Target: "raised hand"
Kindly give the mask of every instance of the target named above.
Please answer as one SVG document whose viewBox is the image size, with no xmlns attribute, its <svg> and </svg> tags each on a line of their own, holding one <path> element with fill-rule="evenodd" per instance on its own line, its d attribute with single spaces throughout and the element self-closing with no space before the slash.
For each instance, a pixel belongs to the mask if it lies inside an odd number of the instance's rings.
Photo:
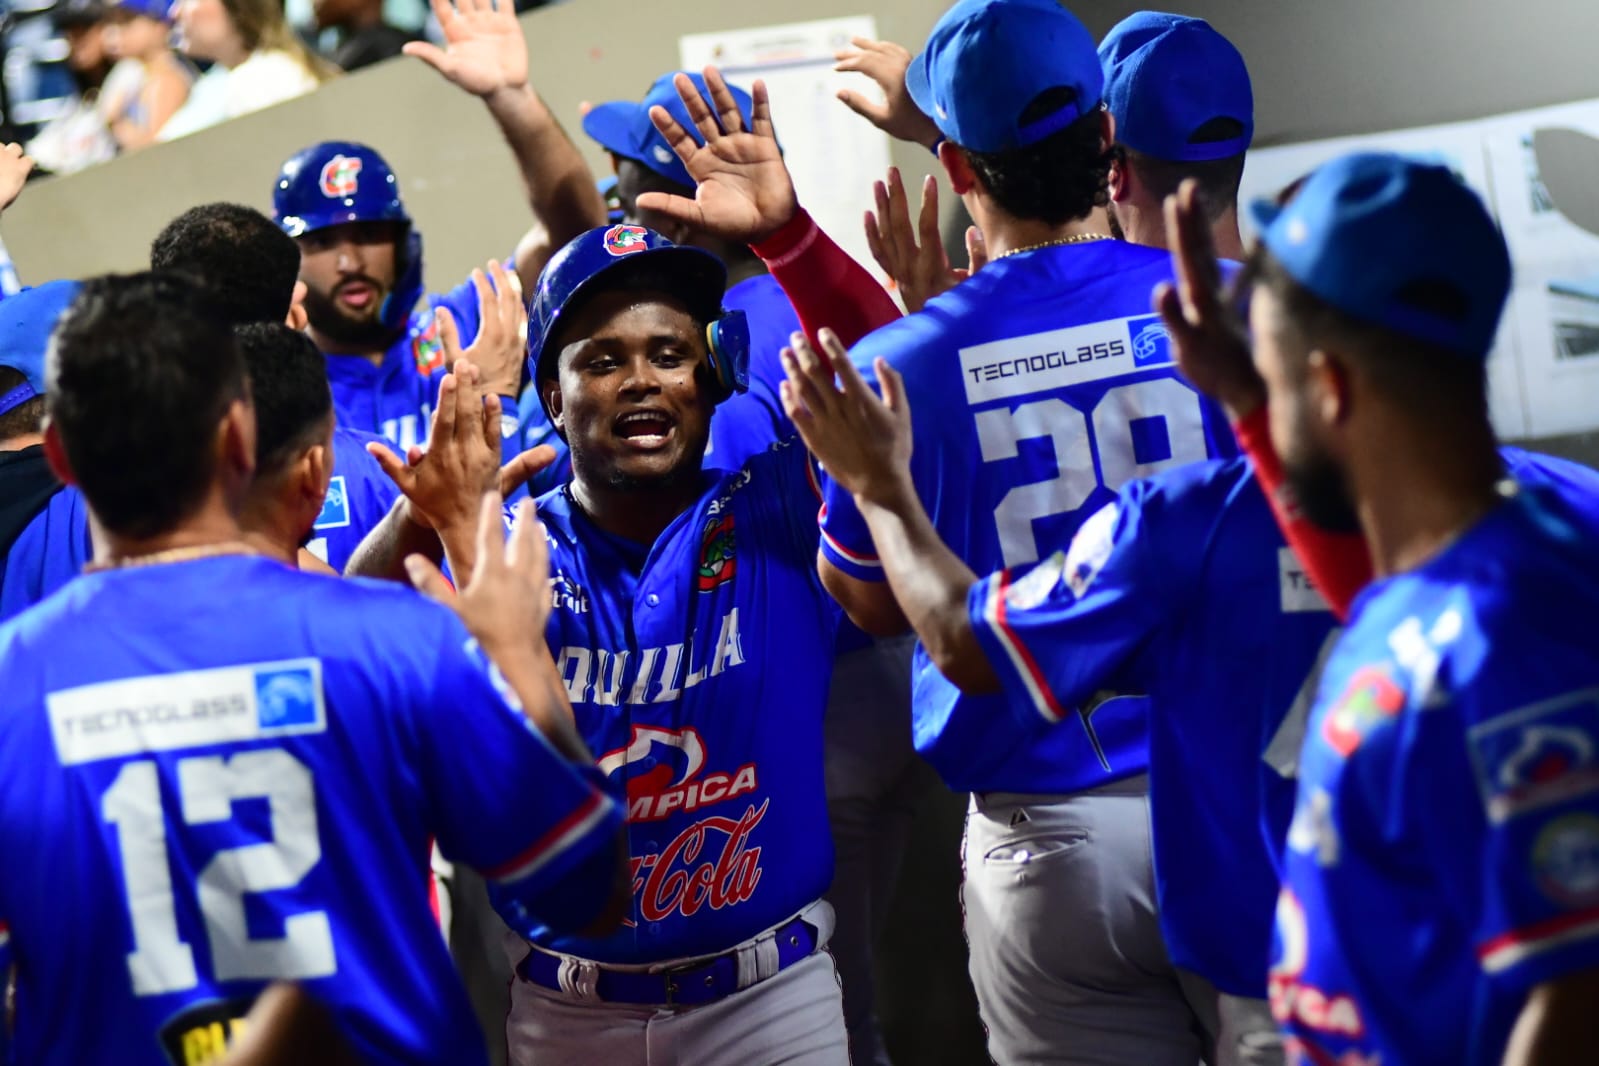
<svg viewBox="0 0 1599 1066">
<path fill-rule="evenodd" d="M 8 207 L 16 200 L 35 165 L 35 161 L 24 153 L 23 145 L 16 143 L 7 143 L 0 146 L 0 212 Z"/>
<path fill-rule="evenodd" d="M 474 522 L 482 494 L 497 487 L 500 462 L 500 397 L 480 387 L 478 370 L 464 359 L 457 359 L 451 372 L 443 377 L 426 450 L 413 447 L 404 462 L 387 446 L 369 443 L 368 450 L 405 496 L 411 520 L 438 531 L 441 536 Z M 454 324 L 447 311 L 440 309 L 441 332 L 452 355 L 460 353 Z"/>
<path fill-rule="evenodd" d="M 452 327 L 450 338 L 445 341 L 446 359 L 451 363 L 463 357 L 479 368 L 485 390 L 499 396 L 516 396 L 520 385 L 522 369 L 526 356 L 528 321 L 520 277 L 515 272 L 508 272 L 498 260 L 493 260 L 483 269 L 474 269 L 471 278 L 477 293 L 480 324 L 472 345 L 461 352 L 451 346 L 451 341 L 459 342 Z"/>
<path fill-rule="evenodd" d="M 1265 403 L 1265 386 L 1253 364 L 1245 323 L 1227 300 L 1208 222 L 1199 200 L 1197 183 L 1191 179 L 1183 181 L 1177 193 L 1168 197 L 1163 205 L 1178 284 L 1161 284 L 1154 292 L 1154 305 L 1165 323 L 1179 370 L 1199 390 L 1220 402 L 1236 423 Z"/>
<path fill-rule="evenodd" d="M 782 405 L 811 452 L 831 479 L 860 500 L 882 502 L 909 482 L 912 439 L 910 408 L 900 375 L 881 358 L 873 365 L 884 395 L 879 399 L 851 363 L 847 351 L 832 331 L 824 329 L 818 334 L 827 358 L 820 357 L 801 333 L 794 333 L 781 356 L 787 377 L 780 387 Z"/>
<path fill-rule="evenodd" d="M 865 218 L 865 231 L 871 254 L 885 273 L 895 281 L 908 312 L 919 311 L 928 300 L 956 285 L 987 260 L 980 232 L 974 225 L 967 231 L 967 250 L 972 263 L 970 270 L 951 267 L 944 250 L 938 226 L 937 181 L 932 175 L 925 178 L 919 216 L 913 227 L 909 214 L 908 197 L 898 168 L 890 167 L 887 182 L 874 182 L 876 212 L 867 211 Z"/>
<path fill-rule="evenodd" d="M 930 117 L 919 109 L 905 87 L 905 75 L 912 59 L 911 53 L 896 43 L 856 37 L 851 39 L 852 47 L 835 53 L 835 71 L 862 73 L 875 82 L 884 94 L 886 103 L 878 103 L 850 90 L 842 90 L 836 95 L 844 104 L 892 137 L 933 148 L 943 137 Z"/>
<path fill-rule="evenodd" d="M 446 43 L 443 49 L 429 42 L 411 42 L 404 45 L 403 54 L 425 61 L 453 84 L 477 96 L 486 97 L 500 90 L 519 90 L 527 87 L 529 70 L 528 50 L 513 4 L 507 0 L 468 0 L 431 0 L 431 6 Z"/>
<path fill-rule="evenodd" d="M 438 567 L 418 554 L 407 557 L 405 566 L 415 588 L 449 606 L 491 655 L 497 650 L 540 646 L 551 609 L 547 533 L 535 515 L 533 501 L 523 500 L 517 506 L 509 544 L 505 532 L 503 497 L 491 490 L 478 501 L 475 561 L 469 576 L 459 590 L 454 592 Z"/>
<path fill-rule="evenodd" d="M 791 176 L 783 161 L 771 120 L 769 98 L 764 81 L 754 82 L 751 129 L 745 130 L 737 104 L 720 73 L 711 66 L 703 70 L 714 113 L 688 76 L 680 74 L 673 81 L 704 143 L 700 144 L 662 107 L 653 107 L 649 116 L 673 149 L 697 183 L 693 199 L 652 191 L 638 196 L 637 207 L 657 212 L 724 239 L 753 244 L 769 237 L 795 216 L 798 206 Z"/>
</svg>

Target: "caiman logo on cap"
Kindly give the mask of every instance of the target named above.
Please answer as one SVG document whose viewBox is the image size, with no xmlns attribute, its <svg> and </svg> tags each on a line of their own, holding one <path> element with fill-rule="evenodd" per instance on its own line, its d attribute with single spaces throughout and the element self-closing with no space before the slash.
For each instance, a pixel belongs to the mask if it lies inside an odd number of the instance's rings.
<svg viewBox="0 0 1599 1066">
<path fill-rule="evenodd" d="M 362 160 L 355 157 L 348 157 L 341 154 L 333 157 L 323 166 L 320 176 L 320 187 L 324 195 L 330 198 L 344 198 L 355 195 L 358 187 L 358 176 L 362 168 Z"/>
<path fill-rule="evenodd" d="M 614 226 L 607 230 L 604 236 L 604 248 L 611 256 L 619 257 L 648 249 L 647 231 L 644 227 L 624 224 Z"/>
</svg>

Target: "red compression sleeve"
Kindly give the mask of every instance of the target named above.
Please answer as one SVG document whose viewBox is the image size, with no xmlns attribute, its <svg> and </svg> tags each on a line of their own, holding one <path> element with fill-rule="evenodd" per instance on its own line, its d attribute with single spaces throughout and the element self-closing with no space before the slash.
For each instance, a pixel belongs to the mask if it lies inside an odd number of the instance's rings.
<svg viewBox="0 0 1599 1066">
<path fill-rule="evenodd" d="M 818 329 L 828 327 L 849 347 L 877 328 L 901 317 L 900 310 L 879 282 L 820 229 L 808 213 L 800 208 L 794 217 L 768 239 L 750 248 L 762 259 L 793 305 L 806 335 L 819 350 Z"/>
<path fill-rule="evenodd" d="M 1345 620 L 1354 598 L 1373 577 L 1371 558 L 1363 537 L 1357 534 L 1332 533 L 1313 525 L 1300 513 L 1288 487 L 1282 465 L 1270 439 L 1267 408 L 1263 405 L 1233 427 L 1239 443 L 1249 458 L 1281 530 L 1312 581 L 1325 598 L 1340 621 Z"/>
</svg>

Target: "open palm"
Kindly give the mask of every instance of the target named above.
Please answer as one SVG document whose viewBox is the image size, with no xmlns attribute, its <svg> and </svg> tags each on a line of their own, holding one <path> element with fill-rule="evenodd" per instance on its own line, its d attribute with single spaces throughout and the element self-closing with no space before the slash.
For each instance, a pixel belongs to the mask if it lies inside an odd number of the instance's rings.
<svg viewBox="0 0 1599 1066">
<path fill-rule="evenodd" d="M 697 183 L 694 198 L 647 192 L 637 199 L 640 208 L 657 211 L 722 238 L 745 243 L 759 243 L 791 219 L 798 208 L 792 180 L 782 158 L 770 118 L 770 104 L 763 81 L 754 83 L 751 129 L 745 130 L 736 104 L 719 73 L 707 67 L 705 75 L 715 114 L 689 78 L 678 74 L 675 84 L 703 141 L 703 145 L 662 107 L 653 108 L 650 117 Z"/>
<path fill-rule="evenodd" d="M 529 68 L 527 45 L 510 0 L 502 0 L 497 10 L 491 0 L 430 0 L 446 43 L 443 49 L 425 41 L 405 44 L 404 53 L 428 63 L 454 84 L 475 95 L 486 96 L 504 88 L 519 88 L 527 83 Z"/>
</svg>

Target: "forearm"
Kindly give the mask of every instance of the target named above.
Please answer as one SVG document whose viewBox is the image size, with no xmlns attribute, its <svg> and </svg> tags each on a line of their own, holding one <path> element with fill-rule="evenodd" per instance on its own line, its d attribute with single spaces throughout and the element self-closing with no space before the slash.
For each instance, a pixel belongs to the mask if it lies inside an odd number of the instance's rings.
<svg viewBox="0 0 1599 1066">
<path fill-rule="evenodd" d="M 1340 620 L 1346 619 L 1354 598 L 1372 578 L 1373 572 L 1369 551 L 1361 535 L 1329 532 L 1314 525 L 1300 513 L 1288 487 L 1282 463 L 1271 443 L 1266 408 L 1261 405 L 1236 423 L 1233 428 L 1240 445 L 1250 460 L 1261 488 L 1286 539 L 1313 582 Z"/>
<path fill-rule="evenodd" d="M 825 326 L 837 334 L 847 348 L 877 328 L 901 317 L 900 311 L 886 291 L 869 272 L 846 253 L 800 208 L 792 219 L 766 240 L 751 246 L 784 290 L 801 321 L 801 327 L 813 345 L 820 345 L 816 333 Z"/>
<path fill-rule="evenodd" d="M 606 210 L 587 164 L 545 103 L 530 86 L 498 90 L 483 99 L 514 155 L 522 177 L 531 210 L 547 232 L 549 243 L 557 249 L 579 234 L 606 221 Z"/>
<path fill-rule="evenodd" d="M 485 652 L 495 664 L 520 702 L 525 715 L 561 754 L 575 763 L 592 764 L 593 757 L 579 736 L 565 686 L 541 637 L 535 637 L 531 643 L 521 646 L 484 647 Z"/>
<path fill-rule="evenodd" d="M 436 532 L 411 520 L 408 501 L 402 496 L 379 523 L 360 543 L 346 564 L 345 577 L 366 577 L 403 582 L 409 581 L 404 566 L 405 557 L 418 553 L 436 564 L 443 559 L 443 548 Z"/>
<path fill-rule="evenodd" d="M 967 608 L 968 596 L 978 577 L 941 539 L 907 476 L 877 503 L 858 498 L 857 505 L 867 524 L 893 594 L 933 662 L 949 681 L 966 692 L 997 692 L 1001 687 L 975 634 Z"/>
</svg>

